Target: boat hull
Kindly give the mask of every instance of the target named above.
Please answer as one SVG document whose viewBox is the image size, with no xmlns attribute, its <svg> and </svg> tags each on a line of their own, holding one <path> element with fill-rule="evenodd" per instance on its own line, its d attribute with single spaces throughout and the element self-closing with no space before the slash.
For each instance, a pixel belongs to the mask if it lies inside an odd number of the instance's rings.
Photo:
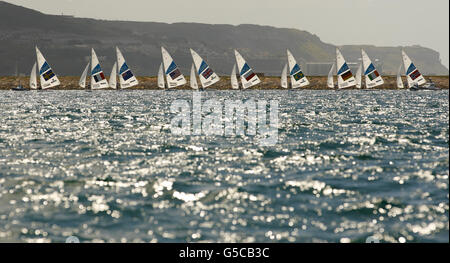
<svg viewBox="0 0 450 263">
<path fill-rule="evenodd" d="M 22 86 L 18 86 L 11 89 L 13 91 L 29 91 L 29 89 L 25 88 Z"/>
<path fill-rule="evenodd" d="M 411 91 L 426 90 L 440 90 L 433 82 L 432 84 L 428 84 L 420 86 L 419 85 L 415 85 L 410 88 Z"/>
</svg>

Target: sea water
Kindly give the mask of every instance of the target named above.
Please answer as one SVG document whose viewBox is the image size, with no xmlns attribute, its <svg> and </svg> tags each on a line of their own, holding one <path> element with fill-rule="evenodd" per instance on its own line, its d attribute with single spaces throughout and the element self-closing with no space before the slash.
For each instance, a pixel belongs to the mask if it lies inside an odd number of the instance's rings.
<svg viewBox="0 0 450 263">
<path fill-rule="evenodd" d="M 278 144 L 270 147 L 260 146 L 253 136 L 181 136 L 172 134 L 170 106 L 175 99 L 192 100 L 192 91 L 98 91 L 0 92 L 0 242 L 65 242 L 69 236 L 75 236 L 82 242 L 365 242 L 368 237 L 374 237 L 382 242 L 449 242 L 449 91 L 350 91 L 208 91 L 203 93 L 203 99 L 231 100 L 277 100 L 279 104 Z"/>
</svg>

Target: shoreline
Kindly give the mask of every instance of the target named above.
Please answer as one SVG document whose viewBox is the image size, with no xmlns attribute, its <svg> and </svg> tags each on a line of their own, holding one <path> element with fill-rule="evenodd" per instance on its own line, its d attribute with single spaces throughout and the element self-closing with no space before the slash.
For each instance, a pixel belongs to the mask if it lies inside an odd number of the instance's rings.
<svg viewBox="0 0 450 263">
<path fill-rule="evenodd" d="M 266 77 L 260 77 L 262 83 L 248 90 L 287 90 L 280 87 L 280 77 L 274 77 L 268 76 Z M 61 86 L 49 90 L 85 90 L 78 86 L 79 76 L 58 76 L 61 82 Z M 313 76 L 308 78 L 311 84 L 307 87 L 295 89 L 298 90 L 335 90 L 327 87 L 327 76 Z M 157 77 L 137 77 L 139 84 L 138 86 L 128 89 L 130 90 L 163 90 L 157 87 Z M 18 84 L 17 77 L 11 76 L 0 77 L 0 90 L 10 90 Z M 230 80 L 230 76 L 220 76 L 221 80 L 213 86 L 206 88 L 206 90 L 231 90 Z M 429 76 L 425 79 L 431 79 L 441 90 L 449 90 L 449 76 Z M 399 90 L 396 86 L 396 76 L 383 76 L 385 83 L 384 85 L 377 87 L 373 90 Z M 29 77 L 20 77 L 20 82 L 28 89 Z M 184 86 L 173 89 L 174 90 L 192 90 L 187 83 Z M 353 87 L 347 90 L 358 89 Z M 189 77 L 186 78 L 188 84 L 189 82 Z M 112 89 L 103 89 L 106 90 L 114 90 Z M 403 77 L 404 83 L 405 81 L 405 77 Z"/>
</svg>

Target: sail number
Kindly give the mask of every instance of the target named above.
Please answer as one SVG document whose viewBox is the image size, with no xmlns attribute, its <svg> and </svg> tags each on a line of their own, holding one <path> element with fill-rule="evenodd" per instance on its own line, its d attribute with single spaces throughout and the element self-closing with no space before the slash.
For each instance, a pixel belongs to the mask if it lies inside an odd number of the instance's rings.
<svg viewBox="0 0 450 263">
<path fill-rule="evenodd" d="M 269 258 L 269 248 L 225 248 L 223 252 L 223 256 L 227 258 Z"/>
</svg>

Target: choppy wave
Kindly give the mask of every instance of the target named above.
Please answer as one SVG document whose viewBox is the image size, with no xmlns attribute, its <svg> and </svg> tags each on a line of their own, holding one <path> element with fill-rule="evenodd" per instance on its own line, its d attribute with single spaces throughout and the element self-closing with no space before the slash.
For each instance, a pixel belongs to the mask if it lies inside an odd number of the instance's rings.
<svg viewBox="0 0 450 263">
<path fill-rule="evenodd" d="M 169 105 L 175 98 L 191 100 L 192 92 L 136 91 L 112 92 L 55 91 L 21 93 L 1 92 L 0 100 L 0 241 L 31 242 L 64 242 L 67 237 L 75 235 L 83 242 L 362 242 L 369 236 L 375 236 L 385 242 L 448 242 L 449 230 L 449 164 L 448 91 L 433 92 L 383 91 L 287 91 L 205 92 L 203 97 L 220 99 L 279 99 L 280 117 L 279 142 L 275 147 L 260 147 L 252 137 L 191 136 L 175 136 L 171 134 Z"/>
</svg>

